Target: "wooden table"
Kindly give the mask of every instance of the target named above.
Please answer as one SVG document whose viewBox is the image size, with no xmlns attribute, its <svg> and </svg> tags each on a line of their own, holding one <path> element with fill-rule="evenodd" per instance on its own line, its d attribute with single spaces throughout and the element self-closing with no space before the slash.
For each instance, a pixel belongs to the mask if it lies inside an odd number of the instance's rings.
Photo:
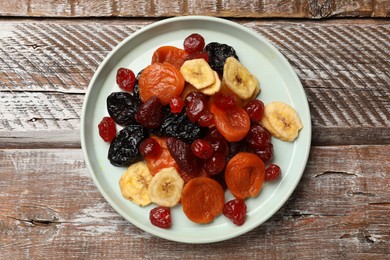
<svg viewBox="0 0 390 260">
<path fill-rule="evenodd" d="M 196 259 L 390 259 L 390 0 L 329 1 L 262 1 L 196 0 L 176 1 L 91 1 L 1 0 L 0 8 L 0 259 L 152 259 L 157 258 Z M 157 238 L 135 227 L 114 211 L 97 190 L 86 167 L 80 145 L 80 117 L 82 105 L 89 81 L 103 58 L 122 40 L 144 26 L 168 17 L 181 15 L 208 15 L 226 18 L 252 29 L 269 40 L 287 57 L 303 84 L 311 108 L 313 133 L 310 157 L 300 183 L 288 202 L 267 222 L 246 234 L 227 241 L 210 244 L 182 244 Z"/>
</svg>

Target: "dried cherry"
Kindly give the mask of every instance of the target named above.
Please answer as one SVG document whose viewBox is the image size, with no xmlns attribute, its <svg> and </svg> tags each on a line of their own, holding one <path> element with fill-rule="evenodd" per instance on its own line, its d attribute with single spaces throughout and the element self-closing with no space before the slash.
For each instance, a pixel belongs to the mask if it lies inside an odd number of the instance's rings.
<svg viewBox="0 0 390 260">
<path fill-rule="evenodd" d="M 212 154 L 210 158 L 205 161 L 203 168 L 206 172 L 207 173 L 211 175 L 215 175 L 221 173 L 225 167 L 226 164 L 225 157 L 223 154 L 215 152 L 215 153 Z"/>
<path fill-rule="evenodd" d="M 152 224 L 155 226 L 162 228 L 170 228 L 172 224 L 171 217 L 170 208 L 168 207 L 164 207 L 160 206 L 152 209 L 151 210 L 149 214 L 149 218 Z"/>
<path fill-rule="evenodd" d="M 185 105 L 184 101 L 180 98 L 182 97 L 173 97 L 170 102 L 170 108 L 172 113 L 180 113 L 184 107 Z"/>
<path fill-rule="evenodd" d="M 229 201 L 224 205 L 222 213 L 228 218 L 235 224 L 239 226 L 245 223 L 246 215 L 247 208 L 244 200 L 240 199 L 234 199 Z"/>
<path fill-rule="evenodd" d="M 252 125 L 246 137 L 245 138 L 249 145 L 253 148 L 265 149 L 268 145 L 268 144 L 271 140 L 271 136 L 267 130 L 263 127 L 261 125 L 255 124 L 253 125 Z"/>
<path fill-rule="evenodd" d="M 214 151 L 212 146 L 211 145 L 207 140 L 203 139 L 196 139 L 191 145 L 191 149 L 194 155 L 202 159 L 206 159 L 210 158 L 210 157 Z"/>
<path fill-rule="evenodd" d="M 189 53 L 197 53 L 203 51 L 204 45 L 205 47 L 205 42 L 204 38 L 200 34 L 194 33 L 185 38 L 185 39 L 183 43 L 184 50 L 188 52 Z"/>
<path fill-rule="evenodd" d="M 117 71 L 116 78 L 116 82 L 121 89 L 125 91 L 131 92 L 133 91 L 136 79 L 135 75 L 133 71 L 127 68 L 119 68 Z"/>
<path fill-rule="evenodd" d="M 265 109 L 264 103 L 260 100 L 256 99 L 251 101 L 243 108 L 247 111 L 247 112 L 250 118 L 254 121 L 259 122 L 262 118 L 264 114 L 264 107 Z"/>
<path fill-rule="evenodd" d="M 155 158 L 159 156 L 162 152 L 162 148 L 161 146 L 155 138 L 147 138 L 141 142 L 139 146 L 139 150 L 142 156 L 144 157 Z"/>
<path fill-rule="evenodd" d="M 143 159 L 140 153 L 138 148 L 141 141 L 146 138 L 146 132 L 143 126 L 134 124 L 132 124 L 122 129 L 113 140 L 110 145 L 108 153 L 108 158 L 110 163 L 116 166 L 128 166 Z"/>
<path fill-rule="evenodd" d="M 103 117 L 103 118 L 99 124 L 98 125 L 99 134 L 102 139 L 106 142 L 110 142 L 115 138 L 116 134 L 116 125 L 114 121 L 111 117 Z"/>
<path fill-rule="evenodd" d="M 265 174 L 265 181 L 273 181 L 279 179 L 281 175 L 281 169 L 278 165 L 271 163 L 267 168 Z"/>
</svg>

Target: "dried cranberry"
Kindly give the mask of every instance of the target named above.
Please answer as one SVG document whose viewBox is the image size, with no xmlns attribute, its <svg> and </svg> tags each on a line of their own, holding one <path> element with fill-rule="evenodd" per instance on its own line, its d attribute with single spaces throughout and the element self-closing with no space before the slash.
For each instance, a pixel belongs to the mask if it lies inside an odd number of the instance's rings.
<svg viewBox="0 0 390 260">
<path fill-rule="evenodd" d="M 207 96 L 204 94 L 200 92 L 193 91 L 193 92 L 188 93 L 186 96 L 184 101 L 186 106 L 188 106 L 190 102 L 194 99 L 198 99 L 202 100 L 203 103 L 207 103 Z"/>
<path fill-rule="evenodd" d="M 190 120 L 192 122 L 196 122 L 201 116 L 206 108 L 207 104 L 203 100 L 198 98 L 194 98 L 188 103 L 186 111 L 187 116 Z"/>
<path fill-rule="evenodd" d="M 194 155 L 202 159 L 206 159 L 210 158 L 210 157 L 214 151 L 213 152 L 213 148 L 206 140 L 202 139 L 196 139 L 191 145 L 191 149 Z"/>
<path fill-rule="evenodd" d="M 218 93 L 220 94 L 216 94 L 214 98 L 214 102 L 216 106 L 222 109 L 228 109 L 236 105 L 236 98 L 234 95 L 226 93 Z"/>
<path fill-rule="evenodd" d="M 204 165 L 204 169 L 206 172 L 207 173 L 211 175 L 215 175 L 223 171 L 224 168 L 226 164 L 225 157 L 223 154 L 214 152 L 212 155 L 209 159 L 207 159 Z"/>
<path fill-rule="evenodd" d="M 162 149 L 159 143 L 153 138 L 147 138 L 140 143 L 139 150 L 142 156 L 145 157 L 151 157 L 153 158 L 157 157 L 161 154 L 162 150 Z"/>
<path fill-rule="evenodd" d="M 271 163 L 267 168 L 265 172 L 265 181 L 273 181 L 279 179 L 281 175 L 281 170 L 279 166 Z"/>
<path fill-rule="evenodd" d="M 265 128 L 260 125 L 252 125 L 245 139 L 251 147 L 255 148 L 264 149 L 266 148 L 268 144 L 271 140 L 271 137 L 269 133 Z"/>
<path fill-rule="evenodd" d="M 228 143 L 220 133 L 215 127 L 211 128 L 210 127 L 209 131 L 205 137 L 206 140 L 210 143 L 213 148 L 215 152 L 220 153 L 226 155 L 229 153 L 229 147 Z"/>
<path fill-rule="evenodd" d="M 184 101 L 179 97 L 173 97 L 170 102 L 170 108 L 172 113 L 180 113 L 185 105 Z"/>
<path fill-rule="evenodd" d="M 160 126 L 163 122 L 163 107 L 161 102 L 159 98 L 155 96 L 153 96 L 144 103 L 140 105 L 135 116 L 136 121 L 143 126 L 147 128 L 156 128 Z"/>
<path fill-rule="evenodd" d="M 228 218 L 235 224 L 239 226 L 244 224 L 244 223 L 246 219 L 246 214 L 247 208 L 244 200 L 240 199 L 234 199 L 229 201 L 224 205 L 222 213 Z"/>
<path fill-rule="evenodd" d="M 204 37 L 199 34 L 195 33 L 190 35 L 186 38 L 185 39 L 183 44 L 184 50 L 188 52 L 189 53 L 195 53 L 203 51 L 204 45 L 205 47 L 205 42 Z"/>
<path fill-rule="evenodd" d="M 161 206 L 151 209 L 149 216 L 149 218 L 152 224 L 155 226 L 162 228 L 170 228 L 172 225 L 170 208 L 168 207 L 164 207 Z"/>
<path fill-rule="evenodd" d="M 261 101 L 256 99 L 251 101 L 245 106 L 245 109 L 247 112 L 250 118 L 255 121 L 258 122 L 261 120 L 264 114 L 264 103 Z"/>
<path fill-rule="evenodd" d="M 99 134 L 104 141 L 106 142 L 110 142 L 115 138 L 116 134 L 116 125 L 114 121 L 111 117 L 103 117 L 103 119 L 101 121 L 98 125 Z"/>
<path fill-rule="evenodd" d="M 116 75 L 116 82 L 119 86 L 122 89 L 126 91 L 131 92 L 133 91 L 136 80 L 136 78 L 134 73 L 132 70 L 125 68 L 119 68 Z"/>
<path fill-rule="evenodd" d="M 207 110 L 204 110 L 203 112 L 198 119 L 197 122 L 200 126 L 205 127 L 209 127 L 215 123 L 214 119 L 214 115 Z"/>
</svg>

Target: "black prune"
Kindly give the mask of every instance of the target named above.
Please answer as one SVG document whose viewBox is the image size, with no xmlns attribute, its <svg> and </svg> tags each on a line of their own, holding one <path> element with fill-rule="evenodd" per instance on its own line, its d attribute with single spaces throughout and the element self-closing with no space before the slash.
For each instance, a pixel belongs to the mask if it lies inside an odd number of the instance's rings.
<svg viewBox="0 0 390 260">
<path fill-rule="evenodd" d="M 125 92 L 112 92 L 107 98 L 107 109 L 109 114 L 114 120 L 118 125 L 126 126 L 137 122 L 135 120 L 135 115 L 137 111 L 139 105 L 139 101 L 137 101 L 135 97 L 129 93 Z"/>
<path fill-rule="evenodd" d="M 117 135 L 111 143 L 109 149 L 108 154 L 108 158 L 111 164 L 118 166 L 128 166 L 143 159 L 138 149 L 140 142 L 146 138 L 147 134 L 144 128 L 140 125 L 132 124 L 122 129 Z"/>
<path fill-rule="evenodd" d="M 192 123 L 188 118 L 184 109 L 179 113 L 171 113 L 169 106 L 164 106 L 163 110 L 164 112 L 164 117 L 162 125 L 159 128 L 151 129 L 151 132 L 156 135 L 159 136 L 175 137 L 181 140 L 186 142 L 191 143 L 198 138 L 202 138 L 207 132 L 208 128 L 202 127 L 196 123 Z"/>
<path fill-rule="evenodd" d="M 215 42 L 211 42 L 205 46 L 204 51 L 208 54 L 209 60 L 208 62 L 212 69 L 216 71 L 221 74 L 223 73 L 224 64 L 227 58 L 232 56 L 239 60 L 239 59 L 234 48 L 233 47 L 226 44 Z"/>
</svg>

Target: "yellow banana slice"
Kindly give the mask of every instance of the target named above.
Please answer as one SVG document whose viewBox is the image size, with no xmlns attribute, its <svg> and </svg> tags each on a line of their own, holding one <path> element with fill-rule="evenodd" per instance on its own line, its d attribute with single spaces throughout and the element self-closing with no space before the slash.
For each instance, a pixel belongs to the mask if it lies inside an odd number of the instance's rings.
<svg viewBox="0 0 390 260">
<path fill-rule="evenodd" d="M 215 71 L 213 71 L 215 79 L 215 82 L 209 86 L 205 87 L 207 88 L 200 89 L 200 92 L 204 93 L 205 95 L 209 95 L 209 96 L 213 95 L 218 92 L 220 91 L 221 87 L 222 86 L 221 81 L 217 72 Z"/>
<path fill-rule="evenodd" d="M 119 183 L 120 189 L 123 197 L 129 200 L 142 207 L 146 206 L 151 203 L 151 201 L 148 195 L 148 188 L 153 176 L 151 174 L 145 162 L 141 161 L 131 165 L 121 177 Z"/>
<path fill-rule="evenodd" d="M 265 106 L 263 119 L 261 121 L 262 125 L 276 138 L 286 141 L 292 142 L 296 139 L 300 130 L 304 127 L 297 113 L 294 108 L 283 102 L 272 102 Z"/>
<path fill-rule="evenodd" d="M 160 206 L 172 207 L 179 203 L 182 194 L 182 190 L 184 185 L 184 182 L 177 171 L 174 167 L 168 167 L 170 168 L 165 168 L 160 171 L 152 178 L 148 191 L 149 197 L 153 203 L 155 203 Z"/>
<path fill-rule="evenodd" d="M 198 59 L 188 60 L 184 62 L 180 69 L 180 71 L 185 80 L 186 81 L 193 85 L 196 89 L 202 89 L 207 87 L 211 85 L 215 82 L 215 78 L 213 70 L 205 60 L 201 58 L 202 59 Z"/>
<path fill-rule="evenodd" d="M 235 57 L 230 57 L 225 60 L 223 75 L 223 80 L 227 87 L 235 93 L 239 97 L 244 100 L 250 99 L 255 91 L 260 91 L 259 83 L 256 77 L 250 73 L 246 67 L 240 63 Z"/>
</svg>

